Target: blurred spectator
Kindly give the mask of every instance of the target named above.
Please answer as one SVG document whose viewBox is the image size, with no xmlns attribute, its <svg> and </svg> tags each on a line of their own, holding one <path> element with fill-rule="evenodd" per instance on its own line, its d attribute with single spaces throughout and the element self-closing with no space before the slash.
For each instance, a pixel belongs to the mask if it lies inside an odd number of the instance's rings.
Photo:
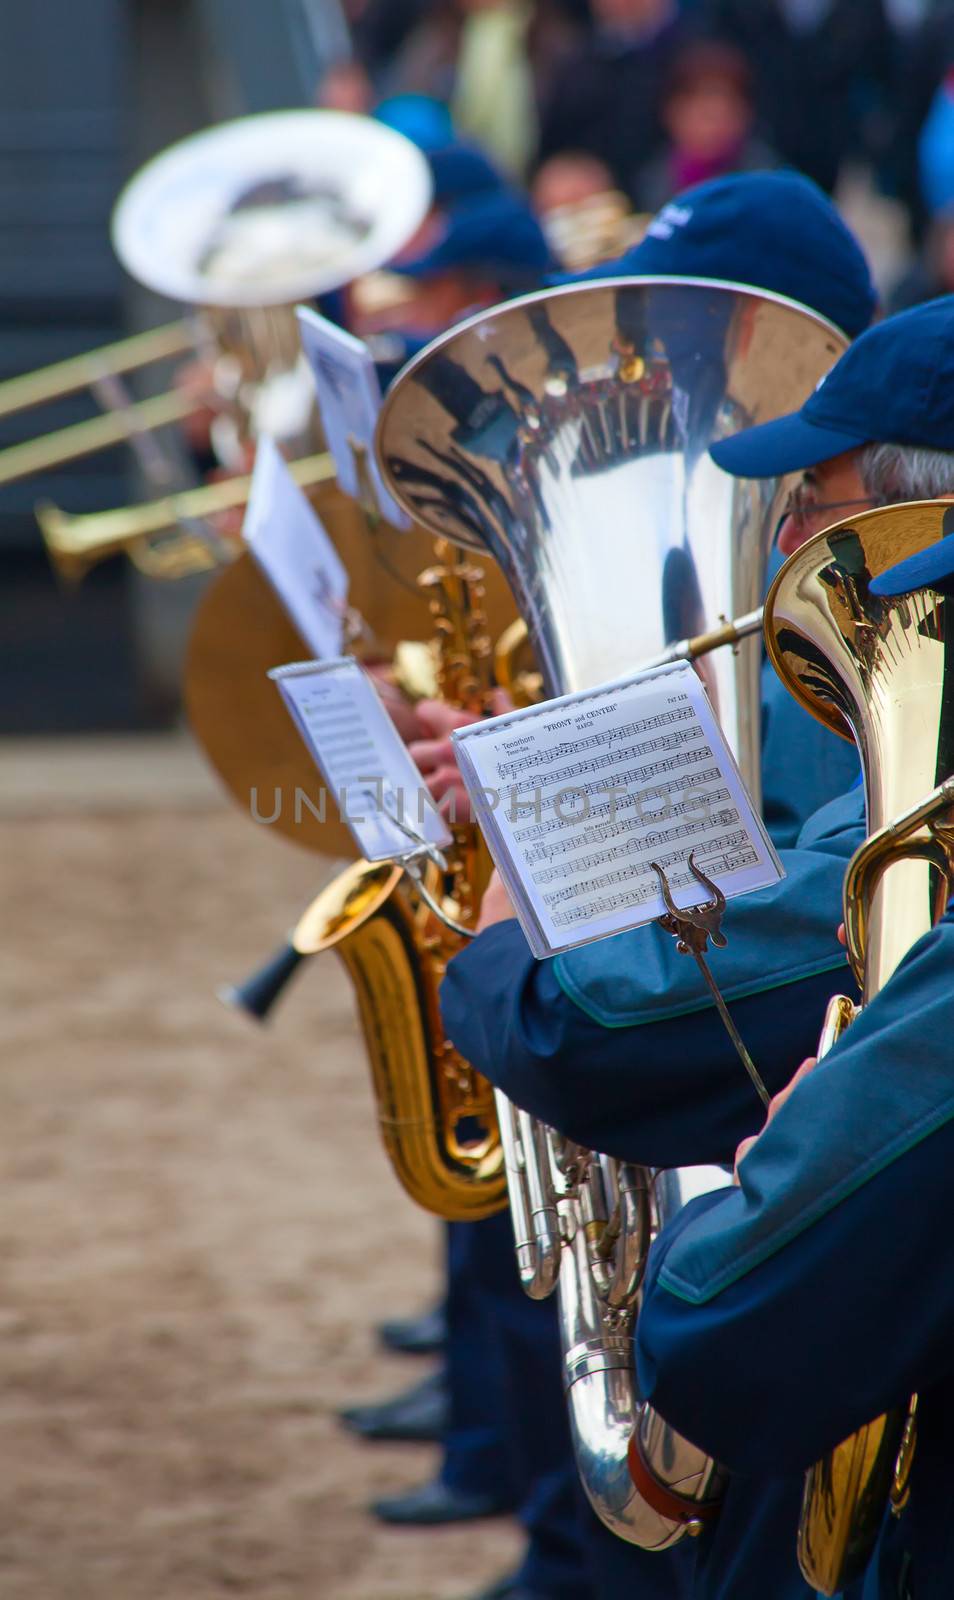
<svg viewBox="0 0 954 1600">
<path fill-rule="evenodd" d="M 370 77 L 359 61 L 351 60 L 337 63 L 328 69 L 318 85 L 315 98 L 318 106 L 325 109 L 362 114 L 369 114 L 374 102 L 374 92 Z"/>
<path fill-rule="evenodd" d="M 897 286 L 890 298 L 890 310 L 900 310 L 934 297 L 954 292 L 954 70 L 950 70 L 935 94 L 916 145 L 920 192 L 929 219 L 919 260 Z"/>
<path fill-rule="evenodd" d="M 524 198 L 504 178 L 480 150 L 461 141 L 426 151 L 434 183 L 434 206 L 417 233 L 385 270 L 358 280 L 345 291 L 344 320 L 349 329 L 370 343 L 384 384 L 409 357 L 449 325 L 514 293 L 538 287 L 551 261 L 543 230 Z M 389 117 L 393 125 L 408 125 L 405 117 L 394 117 L 393 102 Z"/>
<path fill-rule="evenodd" d="M 931 219 L 923 244 L 920 258 L 888 297 L 887 312 L 893 313 L 939 296 L 954 293 L 954 208 L 950 208 Z"/>
<path fill-rule="evenodd" d="M 617 256 L 641 237 L 647 220 L 632 211 L 628 197 L 614 187 L 613 177 L 605 163 L 583 152 L 570 151 L 552 157 L 539 168 L 531 186 L 530 195 L 532 207 L 542 226 L 556 263 L 566 271 L 577 272 Z"/>
<path fill-rule="evenodd" d="M 484 145 L 511 176 L 524 176 L 537 147 L 536 88 L 529 55 L 529 30 L 534 8 L 520 0 L 462 0 L 457 9 L 464 13 L 458 41 L 451 109 L 455 124 L 463 133 Z"/>
<path fill-rule="evenodd" d="M 613 177 L 607 165 L 599 159 L 584 152 L 568 151 L 552 157 L 538 169 L 530 189 L 530 199 L 537 216 L 544 219 L 554 211 L 582 204 L 593 197 L 613 190 Z"/>
<path fill-rule="evenodd" d="M 706 11 L 709 25 L 716 35 L 745 52 L 755 79 L 759 123 L 782 159 L 806 173 L 830 193 L 834 189 L 845 156 L 870 156 L 876 112 L 887 96 L 891 72 L 891 37 L 882 0 L 708 0 Z"/>
<path fill-rule="evenodd" d="M 480 142 L 511 176 L 522 177 L 536 154 L 540 106 L 548 102 L 553 75 L 580 39 L 579 0 L 436 0 L 425 6 L 402 5 L 403 26 L 388 59 L 379 50 L 387 7 L 380 11 L 371 1 L 356 31 L 356 50 L 365 67 L 364 82 L 377 95 L 422 94 L 449 105 L 459 132 Z M 319 104 L 339 103 L 342 92 L 351 93 L 354 79 L 347 75 L 343 91 L 340 67 L 332 70 L 319 88 Z M 370 109 L 370 95 L 362 109 Z"/>
<path fill-rule="evenodd" d="M 927 222 L 931 206 L 928 198 L 923 196 L 919 180 L 919 141 L 937 91 L 954 60 L 954 3 L 932 6 L 920 26 L 897 32 L 893 52 L 893 73 L 889 113 L 885 120 L 883 146 L 879 168 L 882 187 L 903 201 L 911 214 L 915 236 L 920 237 Z"/>
<path fill-rule="evenodd" d="M 563 151 L 580 151 L 596 157 L 610 169 L 616 186 L 631 194 L 636 167 L 658 153 L 664 138 L 660 117 L 661 87 L 687 37 L 687 26 L 674 0 L 590 0 L 594 26 L 554 78 L 542 118 L 539 155 L 542 162 Z"/>
<path fill-rule="evenodd" d="M 918 143 L 919 188 L 926 207 L 931 214 L 951 208 L 954 203 L 954 70 L 948 70 L 943 82 L 937 90 L 922 126 Z"/>
<path fill-rule="evenodd" d="M 413 29 L 421 24 L 433 7 L 433 0 L 344 0 L 343 8 L 357 58 L 376 87 Z"/>
<path fill-rule="evenodd" d="M 700 182 L 738 172 L 770 168 L 778 164 L 774 151 L 755 134 L 755 107 L 751 76 L 746 60 L 738 51 L 720 43 L 702 41 L 689 45 L 677 59 L 669 75 L 661 108 L 661 121 L 667 137 L 667 147 L 641 169 L 634 183 L 634 198 L 638 209 L 655 213 L 673 195 Z"/>
</svg>

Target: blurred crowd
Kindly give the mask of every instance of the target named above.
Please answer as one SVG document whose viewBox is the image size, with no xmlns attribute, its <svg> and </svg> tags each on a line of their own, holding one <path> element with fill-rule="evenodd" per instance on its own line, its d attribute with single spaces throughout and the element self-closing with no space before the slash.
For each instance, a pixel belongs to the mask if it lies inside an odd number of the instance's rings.
<svg viewBox="0 0 954 1600">
<path fill-rule="evenodd" d="M 481 149 L 514 186 L 524 188 L 539 219 L 601 192 L 619 191 L 637 213 L 649 214 L 690 185 L 727 174 L 780 166 L 796 168 L 836 195 L 847 173 L 863 169 L 873 190 L 902 207 L 909 234 L 901 273 L 884 286 L 890 309 L 954 288 L 954 5 L 943 0 L 346 0 L 354 55 L 331 68 L 318 88 L 321 105 L 363 112 L 412 99 L 442 107 L 456 136 Z"/>
</svg>

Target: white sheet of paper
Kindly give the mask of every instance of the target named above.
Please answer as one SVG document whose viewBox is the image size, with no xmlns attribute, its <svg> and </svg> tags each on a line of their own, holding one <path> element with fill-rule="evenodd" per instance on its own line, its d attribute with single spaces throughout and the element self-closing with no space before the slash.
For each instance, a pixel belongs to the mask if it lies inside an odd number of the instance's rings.
<svg viewBox="0 0 954 1600">
<path fill-rule="evenodd" d="M 242 535 L 308 646 L 318 658 L 340 657 L 349 580 L 348 573 L 316 512 L 294 480 L 278 448 L 269 437 L 259 439 Z"/>
<path fill-rule="evenodd" d="M 698 676 L 688 664 L 681 663 L 459 729 L 452 735 L 463 775 L 494 859 L 508 888 L 534 955 L 546 956 L 646 923 L 665 912 L 652 860 L 664 867 L 678 907 L 700 904 L 707 896 L 687 870 L 688 852 L 728 899 L 777 882 L 784 871 L 750 800 Z"/>
<path fill-rule="evenodd" d="M 386 490 L 377 465 L 374 449 L 375 428 L 381 403 L 380 385 L 372 357 L 365 343 L 306 306 L 296 307 L 301 342 L 315 381 L 318 405 L 328 446 L 335 461 L 339 485 L 348 495 L 360 500 L 360 488 L 351 441 L 364 447 L 371 480 L 382 516 L 395 527 L 406 531 L 411 522 Z"/>
<path fill-rule="evenodd" d="M 418 852 L 420 844 L 393 821 L 394 817 L 427 843 L 443 848 L 452 842 L 451 834 L 430 799 L 425 784 L 367 674 L 353 658 L 347 657 L 335 661 L 295 663 L 271 669 L 269 675 L 277 684 L 309 750 L 325 780 L 328 815 L 339 815 L 348 825 L 359 851 L 368 860 L 399 859 Z"/>
</svg>

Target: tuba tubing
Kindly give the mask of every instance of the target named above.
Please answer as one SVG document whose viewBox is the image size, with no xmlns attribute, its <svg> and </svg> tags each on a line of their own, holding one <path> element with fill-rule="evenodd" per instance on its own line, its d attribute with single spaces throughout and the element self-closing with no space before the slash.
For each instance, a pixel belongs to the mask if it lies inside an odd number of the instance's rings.
<svg viewBox="0 0 954 1600">
<path fill-rule="evenodd" d="M 758 611 L 776 511 L 776 487 L 727 479 L 707 455 L 712 440 L 799 407 L 842 352 L 846 341 L 834 327 L 792 302 L 736 285 L 706 281 L 616 278 L 545 291 L 484 312 L 452 329 L 414 358 L 392 384 L 379 416 L 376 446 L 384 481 L 401 506 L 433 532 L 494 556 L 507 578 L 549 696 L 586 689 L 631 671 L 634 658 L 657 664 L 701 655 L 707 690 L 757 805 L 760 791 L 759 678 Z M 578 1466 L 589 1501 L 606 1526 L 631 1543 L 661 1550 L 700 1528 L 723 1482 L 722 1470 L 648 1411 L 638 1394 L 631 1344 L 642 1262 L 649 1240 L 644 1197 L 651 1191 L 655 1226 L 666 1184 L 687 1196 L 698 1174 L 632 1174 L 568 1150 L 548 1129 L 522 1138 L 517 1246 L 532 1293 L 552 1277 L 553 1239 L 562 1236 L 556 1276 L 568 1399 Z M 536 1240 L 548 1263 L 545 1279 L 534 1271 L 527 1244 Z M 628 1458 L 635 1437 L 642 1488 L 634 1482 Z M 739 640 L 739 649 L 722 657 L 712 646 Z M 704 1189 L 727 1179 L 707 1170 Z"/>
</svg>

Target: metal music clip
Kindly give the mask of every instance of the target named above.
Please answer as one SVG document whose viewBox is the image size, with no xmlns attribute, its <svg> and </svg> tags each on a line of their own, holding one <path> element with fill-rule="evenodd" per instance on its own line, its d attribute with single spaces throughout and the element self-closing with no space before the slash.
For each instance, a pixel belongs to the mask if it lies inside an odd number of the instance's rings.
<svg viewBox="0 0 954 1600">
<path fill-rule="evenodd" d="M 475 938 L 475 931 L 449 915 L 430 889 L 425 876 L 425 865 L 429 863 L 445 874 L 448 870 L 448 862 L 442 851 L 406 822 L 385 806 L 384 813 L 390 822 L 417 846 L 412 852 L 394 856 L 395 863 L 403 868 L 423 900 L 448 930 L 468 939 Z"/>
<path fill-rule="evenodd" d="M 370 463 L 368 447 L 353 435 L 348 435 L 348 443 L 354 461 L 359 491 L 358 500 L 365 518 L 366 525 L 371 533 L 376 533 L 382 521 L 382 514 Z"/>
<path fill-rule="evenodd" d="M 717 885 L 695 865 L 694 852 L 690 852 L 687 859 L 688 870 L 712 898 L 696 907 L 679 908 L 674 901 L 666 872 L 658 862 L 649 863 L 659 878 L 661 896 L 668 910 L 656 920 L 662 928 L 676 938 L 676 950 L 693 956 L 711 994 L 722 1021 L 763 1104 L 767 1107 L 771 1097 L 735 1025 L 705 957 L 710 939 L 715 948 L 725 948 L 728 941 L 720 928 L 726 905 L 725 896 Z"/>
</svg>

